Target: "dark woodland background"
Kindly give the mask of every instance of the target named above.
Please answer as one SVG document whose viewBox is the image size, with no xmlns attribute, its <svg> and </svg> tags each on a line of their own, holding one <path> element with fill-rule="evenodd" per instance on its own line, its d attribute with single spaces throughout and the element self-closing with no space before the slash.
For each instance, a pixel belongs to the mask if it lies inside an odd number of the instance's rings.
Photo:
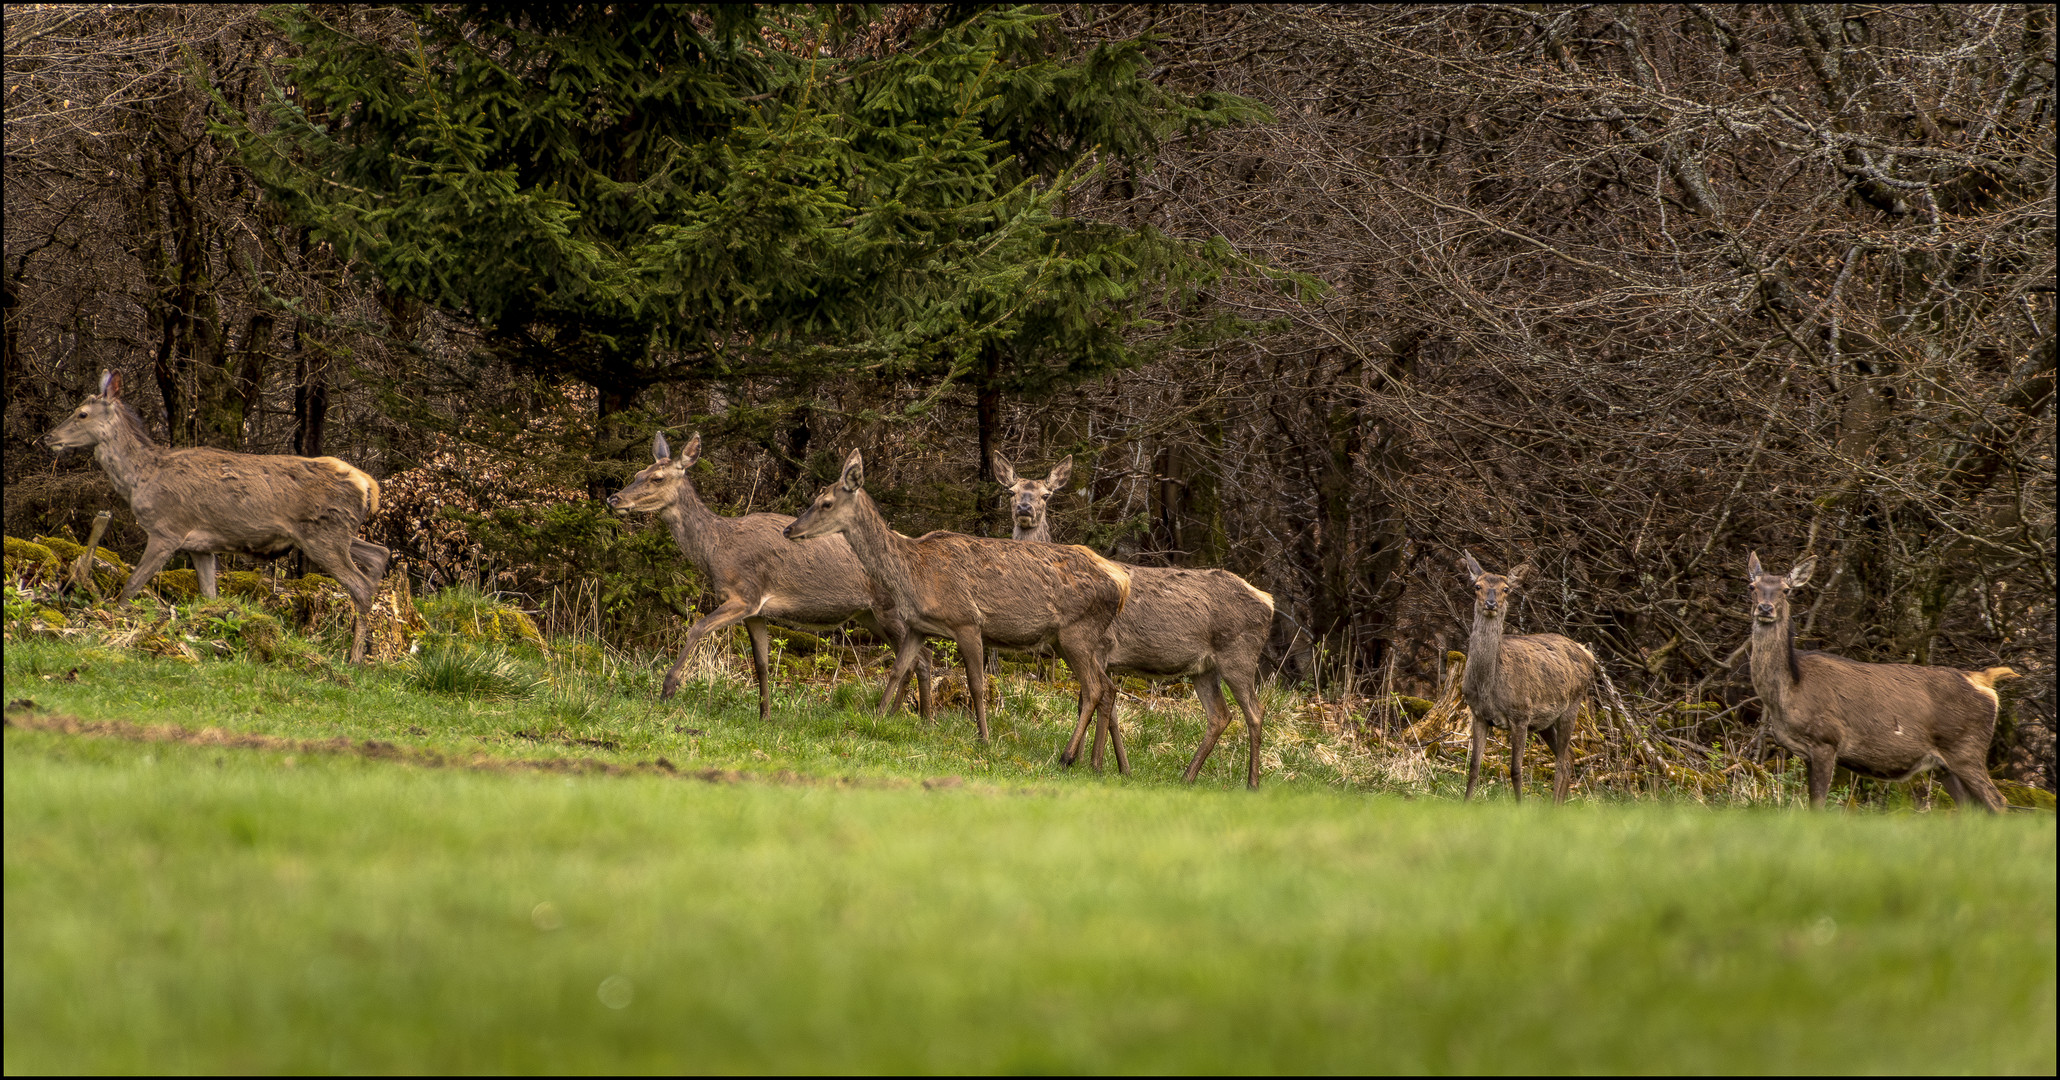
<svg viewBox="0 0 2060 1080">
<path fill-rule="evenodd" d="M 55 462 L 33 444 L 112 367 L 125 371 L 130 398 L 170 443 L 347 458 L 385 483 L 386 507 L 369 527 L 421 589 L 474 580 L 519 597 L 563 627 L 584 618 L 626 648 L 674 642 L 699 585 L 650 523 L 610 518 L 597 500 L 643 465 L 652 428 L 704 434 L 699 490 L 720 512 L 793 511 L 860 446 L 872 488 L 901 531 L 1008 532 L 983 447 L 1000 451 L 1027 477 L 1071 455 L 1076 490 L 1054 499 L 1054 535 L 1136 563 L 1227 567 L 1274 594 L 1280 611 L 1270 658 L 1282 677 L 1338 699 L 1425 695 L 1467 633 L 1461 549 L 1497 570 L 1527 559 L 1537 572 L 1514 617 L 1519 630 L 1563 632 L 1595 647 L 1622 688 L 1659 700 L 1743 704 L 1724 723 L 1757 718 L 1743 664 L 1746 553 L 1783 568 L 1812 552 L 1822 561 L 1798 615 L 1801 643 L 1858 658 L 2023 671 L 1995 755 L 2009 775 L 2052 788 L 2054 615 L 2054 31 L 2046 6 L 1829 5 L 1050 7 L 1025 23 L 1052 57 L 1093 58 L 1133 49 L 1146 90 L 1191 103 L 1191 121 L 1135 146 L 1076 148 L 1095 168 L 1030 176 L 1068 221 L 1205 244 L 1221 273 L 1156 293 L 1088 363 L 1033 380 L 993 362 L 964 364 L 655 365 L 662 343 L 621 370 L 537 362 L 544 317 L 444 304 L 323 231 L 246 154 L 274 85 L 289 98 L 305 40 L 253 7 L 8 7 L 6 20 L 5 523 L 7 535 L 82 534 L 96 510 L 117 510 L 114 548 L 140 550 L 141 535 L 90 459 Z M 944 25 L 1031 15 L 1020 9 L 892 6 L 834 10 L 844 33 L 811 40 L 809 61 L 833 72 L 912 55 Z M 356 40 L 400 46 L 431 16 L 474 34 L 480 10 L 306 8 L 302 14 Z M 764 343 L 747 322 L 728 331 L 736 356 Z"/>
</svg>

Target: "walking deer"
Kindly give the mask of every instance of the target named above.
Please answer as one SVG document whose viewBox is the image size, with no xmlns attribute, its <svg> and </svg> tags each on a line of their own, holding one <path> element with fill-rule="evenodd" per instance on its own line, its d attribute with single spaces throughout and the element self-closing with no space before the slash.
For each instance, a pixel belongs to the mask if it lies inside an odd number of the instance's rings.
<svg viewBox="0 0 2060 1080">
<path fill-rule="evenodd" d="M 364 663 L 372 601 L 391 557 L 388 548 L 356 538 L 357 529 L 379 508 L 379 485 L 372 477 L 336 458 L 246 454 L 201 447 L 173 449 L 156 445 L 139 415 L 121 399 L 121 374 L 107 370 L 97 393 L 88 397 L 68 419 L 41 439 L 54 453 L 93 446 L 96 460 L 146 532 L 146 547 L 117 602 L 127 605 L 177 553 L 190 552 L 204 597 L 216 597 L 217 554 L 223 552 L 273 559 L 298 548 L 347 589 L 357 613 L 351 663 Z"/>
<path fill-rule="evenodd" d="M 1258 788 L 1263 721 L 1257 689 L 1259 662 L 1275 612 L 1272 597 L 1228 571 L 1124 566 L 1131 579 L 1130 597 L 1114 621 L 1107 670 L 1159 679 L 1189 677 L 1208 716 L 1208 728 L 1183 777 L 1193 783 L 1231 720 L 1222 692 L 1227 683 L 1243 714 L 1249 745 L 1247 785 Z M 1016 540 L 1050 541 L 1048 502 L 1070 473 L 1070 459 L 1063 459 L 1045 481 L 1018 479 L 1008 462 L 996 455 L 996 472 L 1010 488 Z M 1092 761 L 1099 767 L 1104 730 L 1096 729 Z"/>
<path fill-rule="evenodd" d="M 1789 595 L 1809 581 L 1816 557 L 1805 558 L 1785 575 L 1766 574 L 1755 551 L 1747 563 L 1753 622 L 1750 644 L 1750 672 L 1774 740 L 1804 758 L 1812 808 L 1823 808 L 1837 765 L 1871 778 L 1902 782 L 1935 767 L 1945 769 L 1944 783 L 1958 806 L 1978 802 L 1992 813 L 2004 804 L 1984 765 L 2000 708 L 1996 682 L 2021 676 L 2006 666 L 1971 672 L 1935 666 L 1865 663 L 1794 647 Z"/>
<path fill-rule="evenodd" d="M 1512 597 L 1530 571 L 1529 563 L 1520 564 L 1504 576 L 1485 572 L 1469 551 L 1464 558 L 1475 591 L 1474 618 L 1460 691 L 1474 718 L 1465 797 L 1468 801 L 1476 789 L 1488 728 L 1508 728 L 1511 747 L 1511 779 L 1515 800 L 1521 802 L 1524 785 L 1523 761 L 1529 732 L 1535 731 L 1555 756 L 1554 803 L 1564 803 L 1572 779 L 1572 742 L 1579 708 L 1599 674 L 1606 679 L 1592 652 L 1577 642 L 1558 634 L 1504 636 L 1504 624 Z"/>
<path fill-rule="evenodd" d="M 686 641 L 664 681 L 661 699 L 669 699 L 677 692 L 688 657 L 709 634 L 742 621 L 751 639 L 762 722 L 770 719 L 768 622 L 805 629 L 825 629 L 853 621 L 898 648 L 906 632 L 895 618 L 883 618 L 874 591 L 843 539 L 801 547 L 781 538 L 792 517 L 761 512 L 731 519 L 718 516 L 702 502 L 686 471 L 700 457 L 701 437 L 696 432 L 676 459 L 661 431 L 652 442 L 653 462 L 606 502 L 614 509 L 653 512 L 668 526 L 681 553 L 701 572 L 721 604 L 690 626 Z M 928 656 L 918 656 L 918 709 L 927 721 L 931 712 Z M 899 702 L 910 671 L 897 667 L 879 707 L 883 717 Z"/>
<path fill-rule="evenodd" d="M 982 658 L 987 643 L 1014 648 L 1055 646 L 1080 683 L 1078 724 L 1061 761 L 1076 761 L 1090 722 L 1097 714 L 1113 729 L 1115 721 L 1115 688 L 1105 671 L 1110 626 L 1131 590 L 1129 573 L 1085 548 L 1009 541 L 936 531 L 915 540 L 892 531 L 864 490 L 861 452 L 852 450 L 840 474 L 784 531 L 789 540 L 803 541 L 841 534 L 885 603 L 906 628 L 894 671 L 901 674 L 921 650 L 922 634 L 955 640 L 966 668 L 969 695 L 980 741 L 989 740 Z M 1129 773 L 1118 730 L 1115 749 L 1119 770 Z"/>
</svg>

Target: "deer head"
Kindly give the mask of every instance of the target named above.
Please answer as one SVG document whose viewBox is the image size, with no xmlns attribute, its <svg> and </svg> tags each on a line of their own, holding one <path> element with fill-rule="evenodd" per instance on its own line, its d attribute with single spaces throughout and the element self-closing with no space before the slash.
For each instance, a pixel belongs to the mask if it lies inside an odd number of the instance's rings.
<svg viewBox="0 0 2060 1080">
<path fill-rule="evenodd" d="M 1814 569 L 1816 557 L 1812 556 L 1795 565 L 1787 575 L 1774 575 L 1765 572 L 1755 551 L 1749 555 L 1748 574 L 1749 588 L 1755 622 L 1766 624 L 1779 624 L 1789 617 L 1789 593 L 1807 583 Z"/>
<path fill-rule="evenodd" d="M 627 486 L 606 500 L 613 509 L 639 511 L 656 511 L 672 505 L 676 500 L 680 485 L 685 482 L 686 470 L 699 458 L 701 439 L 698 432 L 691 436 L 688 443 L 676 459 L 672 456 L 666 439 L 662 431 L 655 434 L 652 444 L 653 463 L 635 475 Z"/>
<path fill-rule="evenodd" d="M 804 540 L 844 532 L 851 522 L 855 505 L 862 492 L 863 480 L 863 462 L 861 452 L 854 448 L 848 456 L 838 479 L 829 485 L 782 531 L 789 540 Z"/>
<path fill-rule="evenodd" d="M 1044 480 L 1019 478 L 1008 461 L 997 453 L 993 458 L 997 480 L 1011 491 L 1010 504 L 1013 521 L 1020 534 L 1034 532 L 1044 526 L 1050 497 L 1062 489 L 1071 472 L 1071 458 L 1062 458 Z"/>
<path fill-rule="evenodd" d="M 41 440 L 45 447 L 56 453 L 93 446 L 112 438 L 116 425 L 122 422 L 124 407 L 120 400 L 122 380 L 118 372 L 105 370 L 98 393 L 88 397 L 65 422 L 44 435 Z"/>
<path fill-rule="evenodd" d="M 1464 552 L 1464 563 L 1472 581 L 1477 611 L 1492 618 L 1499 618 L 1505 611 L 1512 595 L 1532 570 L 1527 562 L 1514 567 L 1505 576 L 1486 572 L 1469 552 Z"/>
</svg>

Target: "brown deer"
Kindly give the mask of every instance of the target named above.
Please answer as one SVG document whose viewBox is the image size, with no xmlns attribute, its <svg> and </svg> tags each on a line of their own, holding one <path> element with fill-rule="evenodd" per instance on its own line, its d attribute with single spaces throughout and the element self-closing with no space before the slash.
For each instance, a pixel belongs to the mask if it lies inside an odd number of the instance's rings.
<svg viewBox="0 0 2060 1080">
<path fill-rule="evenodd" d="M 1131 578 L 1131 595 L 1112 625 L 1113 640 L 1107 663 L 1109 671 L 1162 679 L 1189 677 L 1209 719 L 1207 730 L 1183 777 L 1192 784 L 1231 720 L 1222 692 L 1227 683 L 1243 714 L 1249 743 L 1247 785 L 1258 788 L 1263 718 L 1257 688 L 1260 656 L 1269 634 L 1274 612 L 1273 598 L 1229 571 L 1123 566 Z M 996 473 L 1010 489 L 1016 540 L 1050 541 L 1048 502 L 1070 473 L 1070 459 L 1062 460 L 1045 481 L 1018 479 L 1008 462 L 996 455 Z M 1099 767 L 1104 729 L 1096 729 L 1092 760 Z"/>
<path fill-rule="evenodd" d="M 799 541 L 842 534 L 868 577 L 906 629 L 890 683 L 914 661 L 924 634 L 955 640 L 966 668 L 969 696 L 980 741 L 989 740 L 982 658 L 986 643 L 1021 649 L 1054 645 L 1081 684 L 1077 728 L 1060 760 L 1069 766 L 1076 761 L 1091 720 L 1098 714 L 1113 728 L 1115 720 L 1115 688 L 1105 671 L 1110 626 L 1130 591 L 1129 573 L 1085 548 L 1017 542 L 936 531 L 915 540 L 892 531 L 864 490 L 861 452 L 853 449 L 840 474 L 785 530 L 786 537 Z M 1115 746 L 1119 770 L 1129 773 L 1118 730 Z"/>
<path fill-rule="evenodd" d="M 1061 458 L 1044 480 L 1019 479 L 1007 459 L 996 453 L 993 457 L 995 472 L 1000 484 L 1010 489 L 1014 540 L 1052 542 L 1047 510 L 1050 497 L 1062 488 L 1071 473 L 1071 457 Z"/>
<path fill-rule="evenodd" d="M 203 596 L 216 597 L 217 552 L 274 559 L 298 548 L 346 588 L 357 614 L 351 664 L 364 663 L 372 601 L 391 557 L 388 548 L 356 538 L 357 529 L 379 508 L 379 485 L 372 477 L 336 458 L 246 454 L 201 447 L 173 449 L 156 445 L 139 415 L 121 399 L 121 374 L 106 371 L 97 394 L 88 397 L 66 421 L 41 438 L 54 453 L 93 446 L 96 459 L 118 493 L 127 499 L 147 537 L 145 549 L 117 602 L 127 605 L 177 553 L 190 552 Z"/>
<path fill-rule="evenodd" d="M 2007 666 L 1972 672 L 1934 666 L 1865 663 L 1794 647 L 1789 594 L 1808 582 L 1817 559 L 1806 558 L 1784 575 L 1766 574 L 1754 551 L 1747 563 L 1753 623 L 1750 641 L 1750 671 L 1769 731 L 1777 742 L 1804 758 L 1812 808 L 1823 808 L 1837 765 L 1871 778 L 1902 782 L 1935 767 L 1945 770 L 1944 784 L 1958 806 L 1978 802 L 1991 813 L 2000 810 L 2004 802 L 1984 767 L 2000 705 L 1995 683 L 2020 676 Z"/>
<path fill-rule="evenodd" d="M 793 518 L 760 512 L 735 518 L 718 517 L 701 500 L 686 470 L 698 460 L 702 440 L 696 432 L 676 459 L 661 431 L 652 441 L 653 462 L 606 502 L 614 509 L 653 512 L 668 526 L 682 554 L 701 572 L 721 604 L 690 626 L 686 642 L 664 680 L 661 699 L 669 699 L 677 692 L 688 657 L 708 634 L 743 621 L 751 640 L 762 722 L 770 718 L 768 621 L 804 629 L 825 629 L 854 621 L 898 649 L 906 633 L 894 618 L 880 618 L 873 590 L 847 544 L 841 538 L 818 545 L 798 546 L 781 538 Z M 879 707 L 883 717 L 901 700 L 909 670 L 897 667 Z M 918 656 L 918 709 L 926 721 L 931 713 L 928 656 Z"/>
<path fill-rule="evenodd" d="M 1530 571 L 1529 563 L 1520 564 L 1505 575 L 1486 573 L 1469 552 L 1463 558 L 1474 588 L 1474 617 L 1460 691 L 1472 714 L 1472 738 L 1464 799 L 1469 801 L 1476 787 L 1489 727 L 1507 728 L 1511 746 L 1511 779 L 1515 800 L 1521 802 L 1524 785 L 1523 761 L 1529 733 L 1535 731 L 1555 756 L 1554 801 L 1564 803 L 1572 778 L 1572 742 L 1579 710 L 1598 676 L 1607 678 L 1590 650 L 1559 634 L 1505 636 L 1504 624 L 1512 597 Z"/>
</svg>

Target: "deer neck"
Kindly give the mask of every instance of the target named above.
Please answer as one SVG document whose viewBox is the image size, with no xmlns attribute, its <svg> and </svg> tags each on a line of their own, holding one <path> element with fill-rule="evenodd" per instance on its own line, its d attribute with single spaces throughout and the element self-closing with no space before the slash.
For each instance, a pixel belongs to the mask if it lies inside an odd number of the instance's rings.
<svg viewBox="0 0 2060 1080">
<path fill-rule="evenodd" d="M 659 512 L 659 516 L 670 529 L 677 545 L 689 561 L 706 572 L 725 521 L 707 507 L 690 481 L 682 477 L 673 503 Z"/>
<path fill-rule="evenodd" d="M 124 423 L 116 422 L 108 437 L 95 444 L 95 457 L 111 484 L 125 500 L 131 500 L 137 488 L 148 474 L 155 471 L 160 455 L 158 448 L 137 437 Z"/>
<path fill-rule="evenodd" d="M 1498 682 L 1499 663 L 1504 631 L 1504 616 L 1501 612 L 1491 616 L 1485 613 L 1477 605 L 1469 642 L 1469 646 L 1463 674 L 1463 688 L 1469 698 L 1479 699 L 1488 693 Z"/>
<path fill-rule="evenodd" d="M 1797 660 L 1793 644 L 1792 620 L 1785 612 L 1778 621 L 1772 623 L 1754 622 L 1750 642 L 1750 671 L 1755 690 L 1771 704 L 1778 706 L 1788 690 L 1799 680 Z"/>
<path fill-rule="evenodd" d="M 1019 524 L 1015 525 L 1013 529 L 1013 539 L 1041 542 L 1051 542 L 1051 535 L 1048 518 L 1040 520 L 1034 528 L 1026 529 Z"/>
<path fill-rule="evenodd" d="M 906 547 L 914 542 L 894 533 L 867 494 L 862 490 L 854 493 L 854 504 L 844 534 L 854 556 L 867 575 L 898 599 L 914 597 L 916 591 Z"/>
</svg>

